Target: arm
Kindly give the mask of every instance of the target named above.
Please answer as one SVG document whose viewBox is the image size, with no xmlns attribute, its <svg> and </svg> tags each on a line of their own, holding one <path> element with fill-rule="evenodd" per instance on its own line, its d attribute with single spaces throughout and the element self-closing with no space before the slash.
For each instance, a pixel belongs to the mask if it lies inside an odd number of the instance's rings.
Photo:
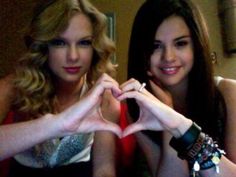
<svg viewBox="0 0 236 177">
<path fill-rule="evenodd" d="M 220 82 L 219 87 L 219 89 L 221 92 L 225 100 L 227 111 L 227 117 L 226 126 L 225 130 L 226 130 L 225 136 L 226 134 L 225 141 L 225 147 L 226 155 L 222 157 L 222 158 L 219 165 L 221 171 L 220 174 L 222 177 L 231 176 L 236 176 L 236 150 L 235 152 L 236 146 L 236 138 L 235 140 L 236 132 L 235 126 L 236 124 L 236 109 L 235 111 L 236 103 L 236 81 L 234 80 L 228 79 L 224 79 Z M 201 173 L 205 176 L 214 176 L 215 173 L 210 170 L 204 171 Z"/>
<path fill-rule="evenodd" d="M 47 139 L 52 138 L 54 134 L 56 134 L 53 130 L 52 126 L 48 126 L 50 125 L 54 125 L 55 123 L 53 119 L 53 116 L 49 115 L 45 115 L 45 116 L 35 120 L 19 123 L 10 124 L 6 125 L 1 125 L 0 128 L 0 161 L 11 156 L 12 156 L 33 146 L 36 144 L 40 143 Z M 47 131 L 45 131 L 45 127 L 47 127 Z"/>
<path fill-rule="evenodd" d="M 188 169 L 186 161 L 184 161 L 178 158 L 175 150 L 169 146 L 169 142 L 172 136 L 171 134 L 164 130 L 161 134 L 162 138 L 161 136 L 160 144 L 157 144 L 147 136 L 141 132 L 136 132 L 135 134 L 139 144 L 141 147 L 143 151 L 146 156 L 150 169 L 154 177 L 155 176 L 161 177 L 172 176 L 176 176 L 177 173 L 180 177 L 187 176 L 188 174 Z M 154 82 L 150 80 L 149 82 L 152 89 L 152 91 L 155 97 L 163 103 L 167 105 L 172 108 L 173 107 L 172 98 L 171 94 L 160 85 L 160 83 L 154 83 Z M 166 170 L 167 168 L 171 169 L 173 170 Z"/>
<path fill-rule="evenodd" d="M 145 89 L 141 92 L 137 91 L 141 85 L 136 83 L 131 83 L 127 85 L 124 85 L 122 89 L 124 93 L 117 99 L 122 100 L 129 98 L 134 98 L 137 102 L 140 108 L 140 116 L 138 122 L 131 125 L 124 131 L 123 135 L 125 136 L 132 133 L 142 130 L 152 130 L 157 131 L 162 130 L 166 130 L 176 138 L 182 137 L 192 125 L 192 121 L 180 114 L 161 102 L 156 98 L 152 95 Z M 227 148 L 230 154 L 225 156 L 223 154 L 219 165 L 220 171 L 219 175 L 216 171 L 214 167 L 207 170 L 201 170 L 199 174 L 203 177 L 221 177 L 236 176 L 236 167 L 234 158 L 235 150 L 235 146 L 233 150 L 231 146 L 228 145 L 233 143 L 228 141 Z M 236 105 L 235 106 L 236 101 L 232 101 L 235 99 L 235 90 L 236 86 L 232 82 L 231 93 L 228 97 L 228 99 L 231 99 L 231 103 L 226 99 L 225 94 L 223 94 L 226 100 L 227 110 L 233 117 L 226 121 L 232 121 L 227 123 L 227 129 L 231 126 L 235 126 L 235 114 L 232 112 Z M 235 136 L 235 131 L 230 131 L 230 135 L 227 130 L 227 134 L 226 143 L 227 143 L 227 139 L 231 141 L 233 140 L 232 138 L 233 134 Z M 229 89 L 227 92 L 229 93 Z"/>
<path fill-rule="evenodd" d="M 152 176 L 156 176 L 154 175 L 158 173 L 157 172 L 160 166 L 160 160 L 162 156 L 162 150 L 160 146 L 151 140 L 148 136 L 141 132 L 137 132 L 136 134 L 135 132 L 135 136 L 139 145 L 146 157 L 148 165 L 150 169 Z"/>
<path fill-rule="evenodd" d="M 119 88 L 112 83 L 102 82 L 96 85 L 86 96 L 76 103 L 59 114 L 48 114 L 38 118 L 39 119 L 24 122 L 0 126 L 0 160 L 11 156 L 46 140 L 57 137 L 61 137 L 71 135 L 77 133 L 84 133 L 93 132 L 99 130 L 106 130 L 111 131 L 115 133 L 119 136 L 121 132 L 120 128 L 116 124 L 102 120 L 98 114 L 94 114 L 95 110 L 100 103 L 100 98 L 103 93 L 105 89 L 111 89 L 115 93 L 119 92 Z M 88 120 L 87 117 L 91 117 Z"/>
<path fill-rule="evenodd" d="M 153 141 L 145 134 L 142 132 L 137 132 L 134 134 L 138 144 L 145 156 L 151 173 L 154 177 L 157 172 L 160 164 L 160 161 L 162 154 L 161 144 L 157 144 Z M 133 122 L 133 120 L 131 116 L 130 117 L 128 110 L 126 114 L 129 124 L 132 124 Z"/>
<path fill-rule="evenodd" d="M 220 82 L 219 88 L 224 97 L 227 109 L 227 113 L 226 130 L 226 134 L 225 149 L 230 160 L 231 159 L 235 164 L 236 162 L 236 137 L 236 127 L 235 129 L 236 121 L 236 82 L 235 80 L 225 79 Z"/>
<path fill-rule="evenodd" d="M 116 139 L 115 135 L 110 132 L 104 131 L 99 131 L 95 133 L 94 145 L 93 150 L 93 165 L 94 177 L 115 177 L 116 175 L 116 168 L 115 170 L 116 164 Z M 103 97 L 102 104 L 102 113 L 106 119 L 114 123 L 118 123 L 119 119 L 120 111 L 120 104 L 112 95 L 108 90 L 104 95 Z"/>
<path fill-rule="evenodd" d="M 220 176 L 221 177 L 236 176 L 236 150 L 235 152 L 236 146 L 236 138 L 235 140 L 236 132 L 235 126 L 236 124 L 236 108 L 235 110 L 236 104 L 236 81 L 231 79 L 224 79 L 220 82 L 219 87 L 219 89 L 223 96 L 225 100 L 227 111 L 227 117 L 225 131 L 226 129 L 225 138 L 225 147 L 226 155 L 222 157 L 222 158 L 219 165 L 220 170 L 220 174 L 218 175 L 214 172 L 216 171 L 211 169 L 204 171 L 202 171 L 201 174 L 203 177 L 208 176 L 212 177 L 216 177 Z"/>
</svg>

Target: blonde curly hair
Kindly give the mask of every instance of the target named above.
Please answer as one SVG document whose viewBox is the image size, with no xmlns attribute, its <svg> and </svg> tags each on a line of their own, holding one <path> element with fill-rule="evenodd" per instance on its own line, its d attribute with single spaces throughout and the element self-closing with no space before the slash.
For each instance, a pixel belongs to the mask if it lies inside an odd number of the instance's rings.
<svg viewBox="0 0 236 177">
<path fill-rule="evenodd" d="M 87 74 L 87 83 L 90 88 L 93 83 L 101 74 L 105 72 L 114 77 L 115 75 L 115 69 L 116 65 L 112 64 L 111 57 L 115 50 L 114 44 L 107 36 L 107 20 L 105 15 L 100 12 L 87 0 L 50 0 L 43 3 L 39 4 L 34 12 L 35 14 L 31 22 L 26 36 L 25 37 L 25 41 L 29 51 L 20 59 L 18 68 L 16 71 L 16 77 L 15 84 L 17 92 L 17 97 L 15 101 L 15 109 L 20 112 L 29 115 L 31 118 L 35 118 L 43 114 L 55 112 L 54 107 L 56 97 L 53 83 L 52 74 L 47 64 L 48 56 L 48 42 L 57 36 L 67 28 L 69 20 L 77 13 L 82 13 L 89 17 L 93 28 L 93 44 L 92 44 L 94 51 L 92 62 L 90 69 Z"/>
</svg>

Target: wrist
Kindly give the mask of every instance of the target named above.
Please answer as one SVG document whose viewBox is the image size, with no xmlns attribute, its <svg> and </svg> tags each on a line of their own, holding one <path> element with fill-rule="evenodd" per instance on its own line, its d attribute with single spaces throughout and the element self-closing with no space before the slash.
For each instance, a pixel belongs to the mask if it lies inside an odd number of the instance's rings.
<svg viewBox="0 0 236 177">
<path fill-rule="evenodd" d="M 175 127 L 170 130 L 171 134 L 176 138 L 179 138 L 183 136 L 192 125 L 193 124 L 192 120 L 188 119 L 184 117 L 181 117 L 180 122 L 179 120 Z"/>
<path fill-rule="evenodd" d="M 44 131 L 48 133 L 48 138 L 55 138 L 60 136 L 64 136 L 62 134 L 63 131 L 61 130 L 63 129 L 61 125 L 61 123 L 58 118 L 56 118 L 54 114 L 47 114 L 42 117 L 42 121 L 44 122 L 44 129 L 46 126 L 47 130 L 48 131 Z"/>
<path fill-rule="evenodd" d="M 184 159 L 185 154 L 193 145 L 197 140 L 201 132 L 201 128 L 194 123 L 192 123 L 192 124 L 182 136 L 177 138 L 173 137 L 170 142 L 170 146 L 174 148 L 178 153 L 178 156 L 183 159 Z"/>
</svg>

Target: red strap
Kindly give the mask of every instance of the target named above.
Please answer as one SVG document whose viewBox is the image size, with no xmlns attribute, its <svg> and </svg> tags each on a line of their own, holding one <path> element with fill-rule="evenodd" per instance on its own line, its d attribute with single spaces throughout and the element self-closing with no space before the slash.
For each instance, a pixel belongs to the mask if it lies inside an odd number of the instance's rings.
<svg viewBox="0 0 236 177">
<path fill-rule="evenodd" d="M 136 144 L 136 140 L 134 135 L 130 135 L 126 137 L 119 140 L 120 145 L 120 149 L 121 157 L 120 155 L 121 160 L 124 165 L 128 165 L 132 163 L 132 160 Z M 127 113 L 127 105 L 125 104 L 121 104 L 120 124 L 121 129 L 123 130 L 128 126 Z"/>
<path fill-rule="evenodd" d="M 8 113 L 6 117 L 3 121 L 3 124 L 9 124 L 14 122 L 13 119 L 13 117 L 14 113 L 12 111 Z"/>
</svg>

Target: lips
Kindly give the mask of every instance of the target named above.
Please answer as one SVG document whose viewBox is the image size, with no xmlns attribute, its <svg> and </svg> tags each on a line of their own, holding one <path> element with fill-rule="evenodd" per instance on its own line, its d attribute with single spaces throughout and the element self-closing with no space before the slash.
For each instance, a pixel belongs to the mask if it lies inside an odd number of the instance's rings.
<svg viewBox="0 0 236 177">
<path fill-rule="evenodd" d="M 63 67 L 66 72 L 70 74 L 77 74 L 79 72 L 81 67 Z"/>
<path fill-rule="evenodd" d="M 161 67 L 160 70 L 161 70 L 163 74 L 170 75 L 171 75 L 175 74 L 179 71 L 180 67 Z"/>
</svg>

